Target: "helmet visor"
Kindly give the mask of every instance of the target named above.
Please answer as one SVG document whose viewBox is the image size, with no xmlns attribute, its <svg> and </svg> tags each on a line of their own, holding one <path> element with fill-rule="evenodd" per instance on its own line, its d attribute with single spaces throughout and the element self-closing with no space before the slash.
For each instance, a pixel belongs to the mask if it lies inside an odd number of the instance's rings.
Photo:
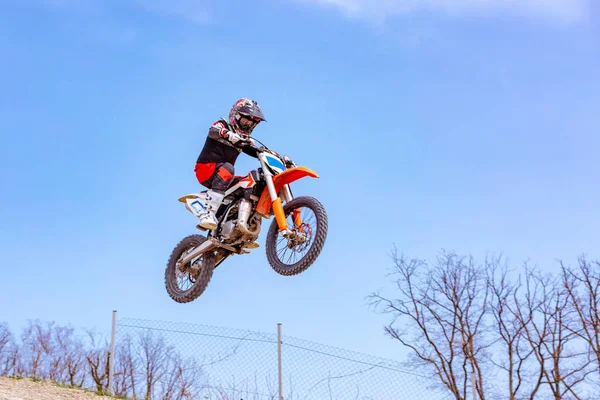
<svg viewBox="0 0 600 400">
<path fill-rule="evenodd" d="M 256 127 L 261 120 L 260 118 L 243 115 L 242 115 L 240 119 L 239 120 L 239 124 L 241 128 L 245 131 L 250 132 Z"/>
</svg>

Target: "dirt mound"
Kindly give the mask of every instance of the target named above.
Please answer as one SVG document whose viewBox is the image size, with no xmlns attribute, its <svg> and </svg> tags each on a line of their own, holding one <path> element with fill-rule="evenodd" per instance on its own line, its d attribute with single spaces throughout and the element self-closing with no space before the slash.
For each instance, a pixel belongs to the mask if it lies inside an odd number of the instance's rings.
<svg viewBox="0 0 600 400">
<path fill-rule="evenodd" d="M 26 378 L 12 378 L 0 377 L 0 400 L 95 400 L 101 399 L 106 400 L 112 399 L 112 397 L 106 396 L 100 396 L 92 392 L 64 387 L 59 386 L 54 383 L 46 381 L 36 381 Z"/>
</svg>

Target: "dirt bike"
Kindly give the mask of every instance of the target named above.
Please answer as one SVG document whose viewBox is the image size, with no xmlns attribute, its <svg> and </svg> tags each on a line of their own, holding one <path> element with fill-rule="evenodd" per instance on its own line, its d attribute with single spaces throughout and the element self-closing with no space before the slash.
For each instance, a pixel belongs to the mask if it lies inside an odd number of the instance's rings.
<svg viewBox="0 0 600 400">
<path fill-rule="evenodd" d="M 315 172 L 308 168 L 296 165 L 289 157 L 280 155 L 253 137 L 247 143 L 256 153 L 260 167 L 244 177 L 235 177 L 216 213 L 217 227 L 206 235 L 192 234 L 181 240 L 171 253 L 165 272 L 165 283 L 168 294 L 175 302 L 184 303 L 193 301 L 204 292 L 216 268 L 231 255 L 249 254 L 250 250 L 260 246 L 255 242 L 261 230 L 262 220 L 274 217 L 267 234 L 266 243 L 266 253 L 269 264 L 279 274 L 289 276 L 301 273 L 314 263 L 324 246 L 328 229 L 328 218 L 323 205 L 315 198 L 307 196 L 294 198 L 289 184 L 304 177 L 320 178 Z M 185 195 L 179 199 L 192 214 L 198 217 L 206 203 L 207 191 Z M 201 232 L 207 230 L 196 225 Z M 254 142 L 262 145 L 257 147 Z"/>
</svg>

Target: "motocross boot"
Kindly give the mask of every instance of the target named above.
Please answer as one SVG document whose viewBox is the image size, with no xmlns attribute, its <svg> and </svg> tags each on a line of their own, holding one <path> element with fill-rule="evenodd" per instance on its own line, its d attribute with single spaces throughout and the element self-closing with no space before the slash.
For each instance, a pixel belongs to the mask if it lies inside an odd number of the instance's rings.
<svg viewBox="0 0 600 400">
<path fill-rule="evenodd" d="M 224 197 L 224 194 L 211 190 L 206 191 L 205 207 L 199 216 L 199 220 L 197 226 L 205 229 L 212 230 L 216 229 L 218 222 L 215 215 Z"/>
</svg>

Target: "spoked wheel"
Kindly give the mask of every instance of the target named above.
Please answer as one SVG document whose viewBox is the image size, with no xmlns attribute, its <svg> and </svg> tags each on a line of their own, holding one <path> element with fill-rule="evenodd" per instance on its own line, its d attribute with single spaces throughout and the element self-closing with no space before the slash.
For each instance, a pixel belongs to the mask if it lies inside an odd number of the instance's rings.
<svg viewBox="0 0 600 400">
<path fill-rule="evenodd" d="M 323 206 L 317 199 L 310 197 L 299 197 L 284 205 L 284 211 L 288 225 L 293 234 L 286 238 L 279 230 L 276 220 L 272 221 L 267 237 L 266 249 L 268 262 L 276 272 L 282 275 L 289 276 L 299 274 L 312 265 L 321 252 L 327 236 L 328 224 L 327 215 Z"/>
<path fill-rule="evenodd" d="M 203 293 L 211 279 L 214 268 L 215 260 L 214 251 L 209 251 L 200 255 L 186 264 L 182 264 L 181 261 L 184 257 L 207 240 L 207 238 L 201 235 L 190 235 L 183 239 L 173 250 L 169 259 L 165 273 L 165 283 L 166 289 L 170 297 L 177 302 L 181 303 L 185 303 L 193 301 Z"/>
</svg>

